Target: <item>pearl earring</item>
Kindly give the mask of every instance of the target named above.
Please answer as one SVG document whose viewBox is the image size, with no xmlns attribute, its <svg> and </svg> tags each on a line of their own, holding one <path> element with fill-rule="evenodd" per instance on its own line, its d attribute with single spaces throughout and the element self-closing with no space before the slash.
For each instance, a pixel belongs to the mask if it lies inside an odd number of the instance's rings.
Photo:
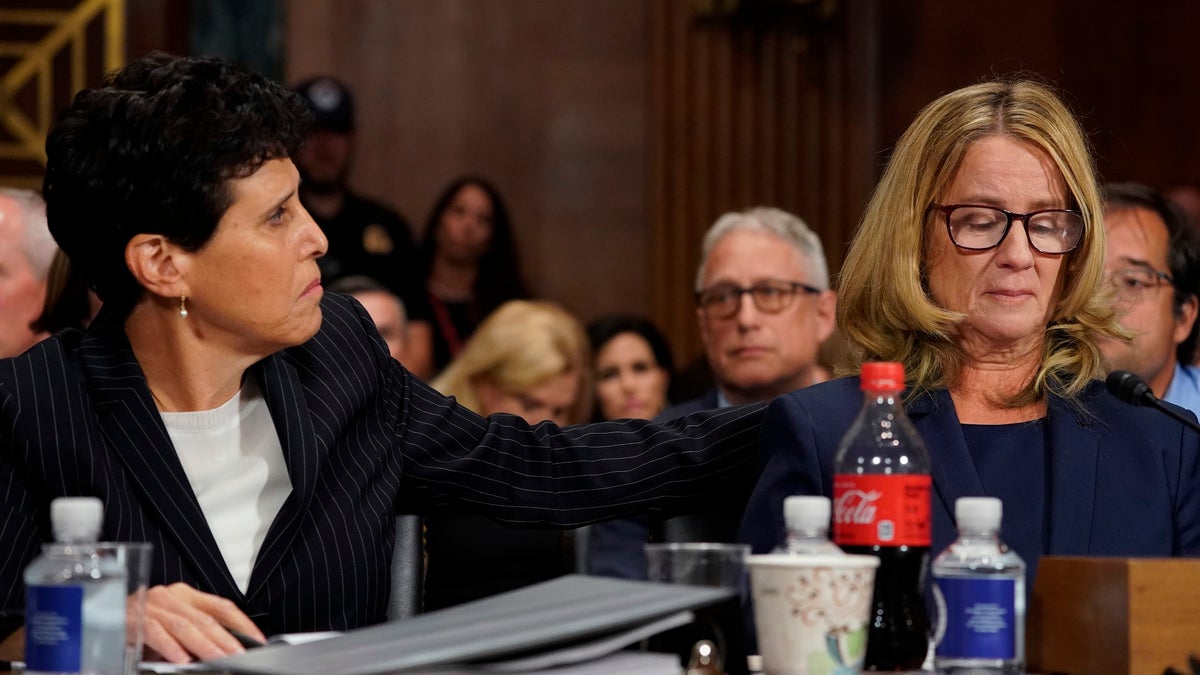
<svg viewBox="0 0 1200 675">
<path fill-rule="evenodd" d="M 188 311 L 186 307 L 186 295 L 180 295 L 180 301 L 179 314 L 181 318 L 186 319 L 188 316 Z"/>
</svg>

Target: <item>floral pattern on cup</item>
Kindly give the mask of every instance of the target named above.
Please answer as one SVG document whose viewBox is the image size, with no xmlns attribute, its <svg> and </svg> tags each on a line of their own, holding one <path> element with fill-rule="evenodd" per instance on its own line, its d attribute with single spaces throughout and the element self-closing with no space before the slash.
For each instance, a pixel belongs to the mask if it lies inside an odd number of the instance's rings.
<svg viewBox="0 0 1200 675">
<path fill-rule="evenodd" d="M 858 672 L 866 653 L 867 629 L 874 586 L 874 572 L 879 560 L 872 556 L 820 556 L 819 560 L 802 556 L 767 555 L 750 557 L 750 563 L 759 643 L 768 672 L 790 675 L 847 675 Z"/>
<path fill-rule="evenodd" d="M 819 567 L 796 574 L 795 581 L 787 587 L 785 594 L 786 600 L 793 608 L 793 613 L 808 625 L 818 624 L 847 625 L 860 622 L 859 615 L 864 596 L 869 598 L 873 591 L 874 570 L 837 570 L 826 567 Z"/>
</svg>

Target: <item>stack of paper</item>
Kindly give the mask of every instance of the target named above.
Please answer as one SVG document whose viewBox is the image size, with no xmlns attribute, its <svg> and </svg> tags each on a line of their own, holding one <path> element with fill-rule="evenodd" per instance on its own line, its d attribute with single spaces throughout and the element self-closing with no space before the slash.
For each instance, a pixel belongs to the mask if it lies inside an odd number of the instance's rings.
<svg viewBox="0 0 1200 675">
<path fill-rule="evenodd" d="M 393 623 L 360 629 L 320 642 L 298 645 L 271 645 L 205 664 L 213 668 L 238 673 L 281 675 L 308 672 L 349 675 L 370 675 L 395 672 L 436 672 L 433 667 L 454 666 L 460 669 L 442 672 L 479 672 L 484 662 L 510 661 L 507 672 L 520 672 L 572 662 L 587 663 L 642 638 L 690 620 L 687 610 L 708 606 L 735 595 L 733 590 L 570 575 L 501 595 Z M 609 664 L 607 672 L 625 672 L 625 668 Z M 675 669 L 655 672 L 678 672 L 678 663 L 669 655 Z M 505 668 L 504 664 L 494 663 L 489 668 Z M 646 656 L 631 653 L 627 658 Z"/>
</svg>

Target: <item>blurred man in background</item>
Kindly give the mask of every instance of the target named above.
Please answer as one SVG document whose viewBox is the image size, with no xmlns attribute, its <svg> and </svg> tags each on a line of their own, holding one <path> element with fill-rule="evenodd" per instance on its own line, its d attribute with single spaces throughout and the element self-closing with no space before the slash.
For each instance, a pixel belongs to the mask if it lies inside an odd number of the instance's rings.
<svg viewBox="0 0 1200 675">
<path fill-rule="evenodd" d="M 300 193 L 301 202 L 320 226 L 329 242 L 328 253 L 318 261 L 327 285 L 345 276 L 364 275 L 380 282 L 404 302 L 410 322 L 405 367 L 421 377 L 431 376 L 431 323 L 421 272 L 410 227 L 403 217 L 388 207 L 359 195 L 350 189 L 348 180 L 355 149 L 355 109 L 353 95 L 342 82 L 331 77 L 315 77 L 299 83 L 293 88 L 305 98 L 314 117 L 314 125 L 305 143 L 294 159 L 302 178 Z"/>
<path fill-rule="evenodd" d="M 57 247 L 48 230 L 43 200 L 35 191 L 21 189 L 0 188 L 0 358 L 17 356 L 49 334 L 30 327 L 42 311 L 46 293 L 47 275 Z"/>
<path fill-rule="evenodd" d="M 1098 341 L 1110 370 L 1127 370 L 1142 377 L 1158 397 L 1200 414 L 1200 368 L 1193 366 L 1197 337 L 1198 292 L 1200 288 L 1200 242 L 1185 212 L 1176 204 L 1147 186 L 1134 183 L 1117 183 L 1105 187 L 1105 223 L 1107 234 L 1106 273 L 1117 291 L 1122 326 L 1135 334 L 1129 343 L 1103 337 Z"/>
<path fill-rule="evenodd" d="M 702 397 L 679 404 L 662 413 L 655 421 L 667 421 L 696 411 L 771 399 L 776 396 L 827 379 L 817 360 L 819 348 L 835 327 L 836 295 L 829 287 L 827 264 L 819 238 L 800 218 L 776 208 L 761 207 L 722 215 L 705 234 L 695 290 L 699 328 L 716 386 Z M 754 484 L 754 476 L 746 476 L 743 482 L 729 487 L 722 502 L 706 510 L 653 524 L 647 519 L 620 520 L 592 525 L 587 553 L 588 573 L 638 579 L 647 577 L 643 545 L 651 538 L 675 541 L 734 541 L 745 505 Z"/>
<path fill-rule="evenodd" d="M 384 340 L 392 357 L 404 364 L 408 334 L 407 316 L 403 301 L 388 289 L 373 279 L 359 274 L 339 279 L 328 287 L 330 291 L 350 295 L 360 302 L 372 319 L 380 335 Z"/>
</svg>

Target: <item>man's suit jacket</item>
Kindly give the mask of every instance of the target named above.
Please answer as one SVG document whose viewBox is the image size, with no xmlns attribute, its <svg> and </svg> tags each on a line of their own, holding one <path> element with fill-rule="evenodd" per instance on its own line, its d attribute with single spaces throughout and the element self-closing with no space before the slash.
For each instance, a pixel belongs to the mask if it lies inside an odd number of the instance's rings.
<svg viewBox="0 0 1200 675">
<path fill-rule="evenodd" d="M 664 422 L 674 420 L 693 413 L 718 408 L 720 403 L 717 389 L 713 388 L 707 391 L 704 396 L 688 400 L 668 408 L 654 418 L 656 422 Z"/>
<path fill-rule="evenodd" d="M 1079 399 L 1082 409 L 1053 396 L 1048 409 L 1046 494 L 1048 515 L 1045 553 L 1063 555 L 1157 556 L 1200 555 L 1200 437 L 1157 411 L 1130 406 L 1111 397 L 1097 381 Z M 767 462 L 746 512 L 740 535 L 757 552 L 768 552 L 784 540 L 782 501 L 790 494 L 832 494 L 833 464 L 836 447 L 862 407 L 858 378 L 845 378 L 800 390 L 776 399 L 770 406 L 762 427 L 760 451 Z M 927 445 L 931 456 L 934 491 L 932 499 L 933 553 L 943 550 L 955 537 L 954 504 L 960 496 L 985 496 L 984 484 L 1025 479 L 1014 466 L 1006 475 L 978 475 L 948 391 L 941 390 L 908 402 L 906 412 Z M 1029 565 L 1029 579 L 1032 583 L 1041 551 L 1018 551 Z M 1004 521 L 1005 532 L 1043 524 Z"/>
<path fill-rule="evenodd" d="M 447 508 L 491 516 L 514 525 L 572 526 L 646 510 L 675 509 L 722 487 L 728 473 L 753 456 L 761 409 L 742 408 L 662 427 L 639 421 L 560 428 L 548 423 L 530 427 L 514 416 L 478 417 L 427 387 L 390 358 L 367 313 L 355 302 L 332 293 L 322 301 L 323 325 L 311 341 L 264 358 L 247 372 L 259 382 L 281 443 L 293 490 L 268 530 L 243 595 L 231 576 L 172 445 L 124 332 L 122 318 L 102 312 L 87 333 L 67 332 L 47 340 L 20 357 L 0 362 L 0 571 L 0 636 L 20 625 L 24 603 L 23 569 L 51 537 L 48 504 L 57 495 L 95 495 L 105 501 L 104 539 L 153 543 L 152 584 L 179 582 L 234 600 L 266 633 L 352 628 L 385 619 L 395 513 L 412 509 Z"/>
</svg>

